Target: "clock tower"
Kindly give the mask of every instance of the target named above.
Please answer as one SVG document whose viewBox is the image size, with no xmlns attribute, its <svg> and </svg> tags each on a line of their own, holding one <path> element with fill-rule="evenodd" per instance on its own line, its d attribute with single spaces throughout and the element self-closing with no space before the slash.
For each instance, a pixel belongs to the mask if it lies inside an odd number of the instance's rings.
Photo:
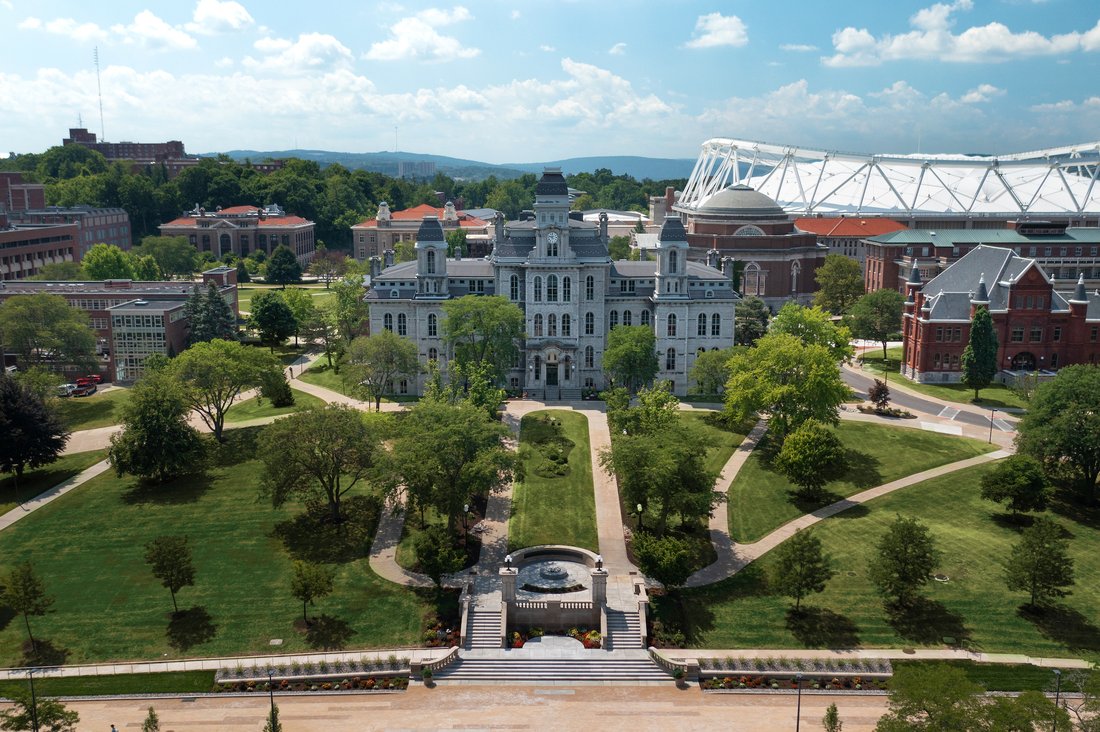
<svg viewBox="0 0 1100 732">
<path fill-rule="evenodd" d="M 536 186 L 534 207 L 537 229 L 537 245 L 541 257 L 558 257 L 564 255 L 568 237 L 568 217 L 570 204 L 567 185 L 560 167 L 547 167 Z"/>
</svg>

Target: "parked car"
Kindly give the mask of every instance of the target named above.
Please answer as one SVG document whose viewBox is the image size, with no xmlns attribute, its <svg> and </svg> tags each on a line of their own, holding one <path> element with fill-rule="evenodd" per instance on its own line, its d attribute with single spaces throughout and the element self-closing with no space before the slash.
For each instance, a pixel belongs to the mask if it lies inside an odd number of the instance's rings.
<svg viewBox="0 0 1100 732">
<path fill-rule="evenodd" d="M 74 392 L 79 388 L 76 384 L 70 383 L 68 384 L 64 384 L 57 387 L 57 395 L 60 397 L 68 397 L 72 396 Z"/>
<path fill-rule="evenodd" d="M 76 386 L 81 388 L 86 387 L 94 383 L 90 377 L 80 377 L 75 380 Z"/>
<path fill-rule="evenodd" d="M 72 396 L 79 397 L 91 396 L 97 392 L 97 388 L 94 383 L 90 383 L 84 386 L 79 386 L 72 392 Z"/>
<path fill-rule="evenodd" d="M 101 384 L 103 380 L 102 374 L 89 374 L 86 378 L 90 379 L 94 384 Z"/>
</svg>

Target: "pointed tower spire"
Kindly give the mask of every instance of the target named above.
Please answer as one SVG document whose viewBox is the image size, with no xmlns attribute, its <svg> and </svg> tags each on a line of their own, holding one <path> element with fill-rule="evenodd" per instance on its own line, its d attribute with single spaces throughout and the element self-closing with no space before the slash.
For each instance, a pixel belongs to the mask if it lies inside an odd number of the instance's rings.
<svg viewBox="0 0 1100 732">
<path fill-rule="evenodd" d="M 1083 272 L 1079 277 L 1071 302 L 1088 303 L 1088 296 L 1085 287 Z"/>
<path fill-rule="evenodd" d="M 975 295 L 971 300 L 972 303 L 977 304 L 989 304 L 989 296 L 988 291 L 984 277 L 984 273 L 982 273 L 980 277 L 977 293 Z"/>
<path fill-rule="evenodd" d="M 921 277 L 917 262 L 914 260 L 907 283 L 913 285 L 918 285 L 922 284 Z"/>
</svg>

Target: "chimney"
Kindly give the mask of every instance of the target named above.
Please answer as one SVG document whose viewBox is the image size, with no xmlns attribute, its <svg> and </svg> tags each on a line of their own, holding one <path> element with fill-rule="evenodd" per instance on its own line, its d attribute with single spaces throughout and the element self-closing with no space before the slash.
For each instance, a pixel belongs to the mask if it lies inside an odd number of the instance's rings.
<svg viewBox="0 0 1100 732">
<path fill-rule="evenodd" d="M 723 257 L 721 260 L 721 272 L 730 282 L 732 284 L 734 280 L 734 276 L 735 268 L 734 269 L 735 259 L 732 257 Z"/>
<path fill-rule="evenodd" d="M 720 252 L 716 249 L 712 249 L 707 252 L 707 265 L 714 269 L 719 269 L 720 265 Z"/>
<path fill-rule="evenodd" d="M 369 258 L 369 270 L 372 280 L 378 277 L 381 271 L 381 259 L 377 256 L 373 256 Z"/>
<path fill-rule="evenodd" d="M 504 241 L 505 235 L 504 214 L 498 211 L 494 217 L 494 247 Z"/>
<path fill-rule="evenodd" d="M 608 216 L 606 212 L 601 212 L 599 216 L 600 237 L 606 244 L 608 240 Z"/>
<path fill-rule="evenodd" d="M 388 249 L 383 252 L 384 267 L 388 268 L 389 267 L 393 266 L 395 257 L 395 251 L 392 249 Z"/>
</svg>

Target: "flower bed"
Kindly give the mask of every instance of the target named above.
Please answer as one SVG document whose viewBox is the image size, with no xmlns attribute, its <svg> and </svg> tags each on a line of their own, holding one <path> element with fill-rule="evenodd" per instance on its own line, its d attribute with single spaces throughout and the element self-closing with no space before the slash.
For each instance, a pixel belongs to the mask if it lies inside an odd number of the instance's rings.
<svg viewBox="0 0 1100 732">
<path fill-rule="evenodd" d="M 563 633 L 559 632 L 545 633 L 542 628 L 533 627 L 523 631 L 513 631 L 508 637 L 508 648 L 522 648 L 530 639 L 541 637 L 545 635 L 564 635 L 580 641 L 586 649 L 598 649 L 602 647 L 602 636 L 598 630 L 594 630 L 574 627 Z"/>
<path fill-rule="evenodd" d="M 459 633 L 454 627 L 445 627 L 443 621 L 438 621 L 426 627 L 423 635 L 423 639 L 425 647 L 457 647 L 459 644 Z"/>
<path fill-rule="evenodd" d="M 404 675 L 357 677 L 343 678 L 338 676 L 302 678 L 286 678 L 270 681 L 243 680 L 215 683 L 212 690 L 216 693 L 249 693 L 253 692 L 266 693 L 272 690 L 276 692 L 343 691 L 375 691 L 390 690 L 395 691 L 407 689 L 409 681 L 407 671 Z"/>
<path fill-rule="evenodd" d="M 791 675 L 798 673 L 818 675 L 889 675 L 893 672 L 890 659 L 836 658 L 814 659 L 789 659 L 785 657 L 750 658 L 729 656 L 724 658 L 698 658 L 701 672 L 705 675 L 733 675 L 777 673 Z"/>
<path fill-rule="evenodd" d="M 862 405 L 858 405 L 857 408 L 860 413 L 869 414 L 898 418 L 909 419 L 915 419 L 917 417 L 909 411 L 897 408 L 880 408 L 872 406 Z"/>
<path fill-rule="evenodd" d="M 250 667 L 220 668 L 215 675 L 215 681 L 219 683 L 236 683 L 240 682 L 267 683 L 269 676 L 273 676 L 276 680 L 287 679 L 291 681 L 301 680 L 361 677 L 365 675 L 378 677 L 404 674 L 408 675 L 410 667 L 410 659 L 392 654 L 386 658 L 350 660 L 344 661 L 325 661 L 301 663 L 254 665 Z"/>
<path fill-rule="evenodd" d="M 755 689 L 766 690 L 797 689 L 800 685 L 803 690 L 886 690 L 888 681 L 884 678 L 869 678 L 861 676 L 803 676 L 800 684 L 796 678 L 789 676 L 757 675 L 745 674 L 706 678 L 701 680 L 703 690 L 738 689 Z"/>
</svg>

